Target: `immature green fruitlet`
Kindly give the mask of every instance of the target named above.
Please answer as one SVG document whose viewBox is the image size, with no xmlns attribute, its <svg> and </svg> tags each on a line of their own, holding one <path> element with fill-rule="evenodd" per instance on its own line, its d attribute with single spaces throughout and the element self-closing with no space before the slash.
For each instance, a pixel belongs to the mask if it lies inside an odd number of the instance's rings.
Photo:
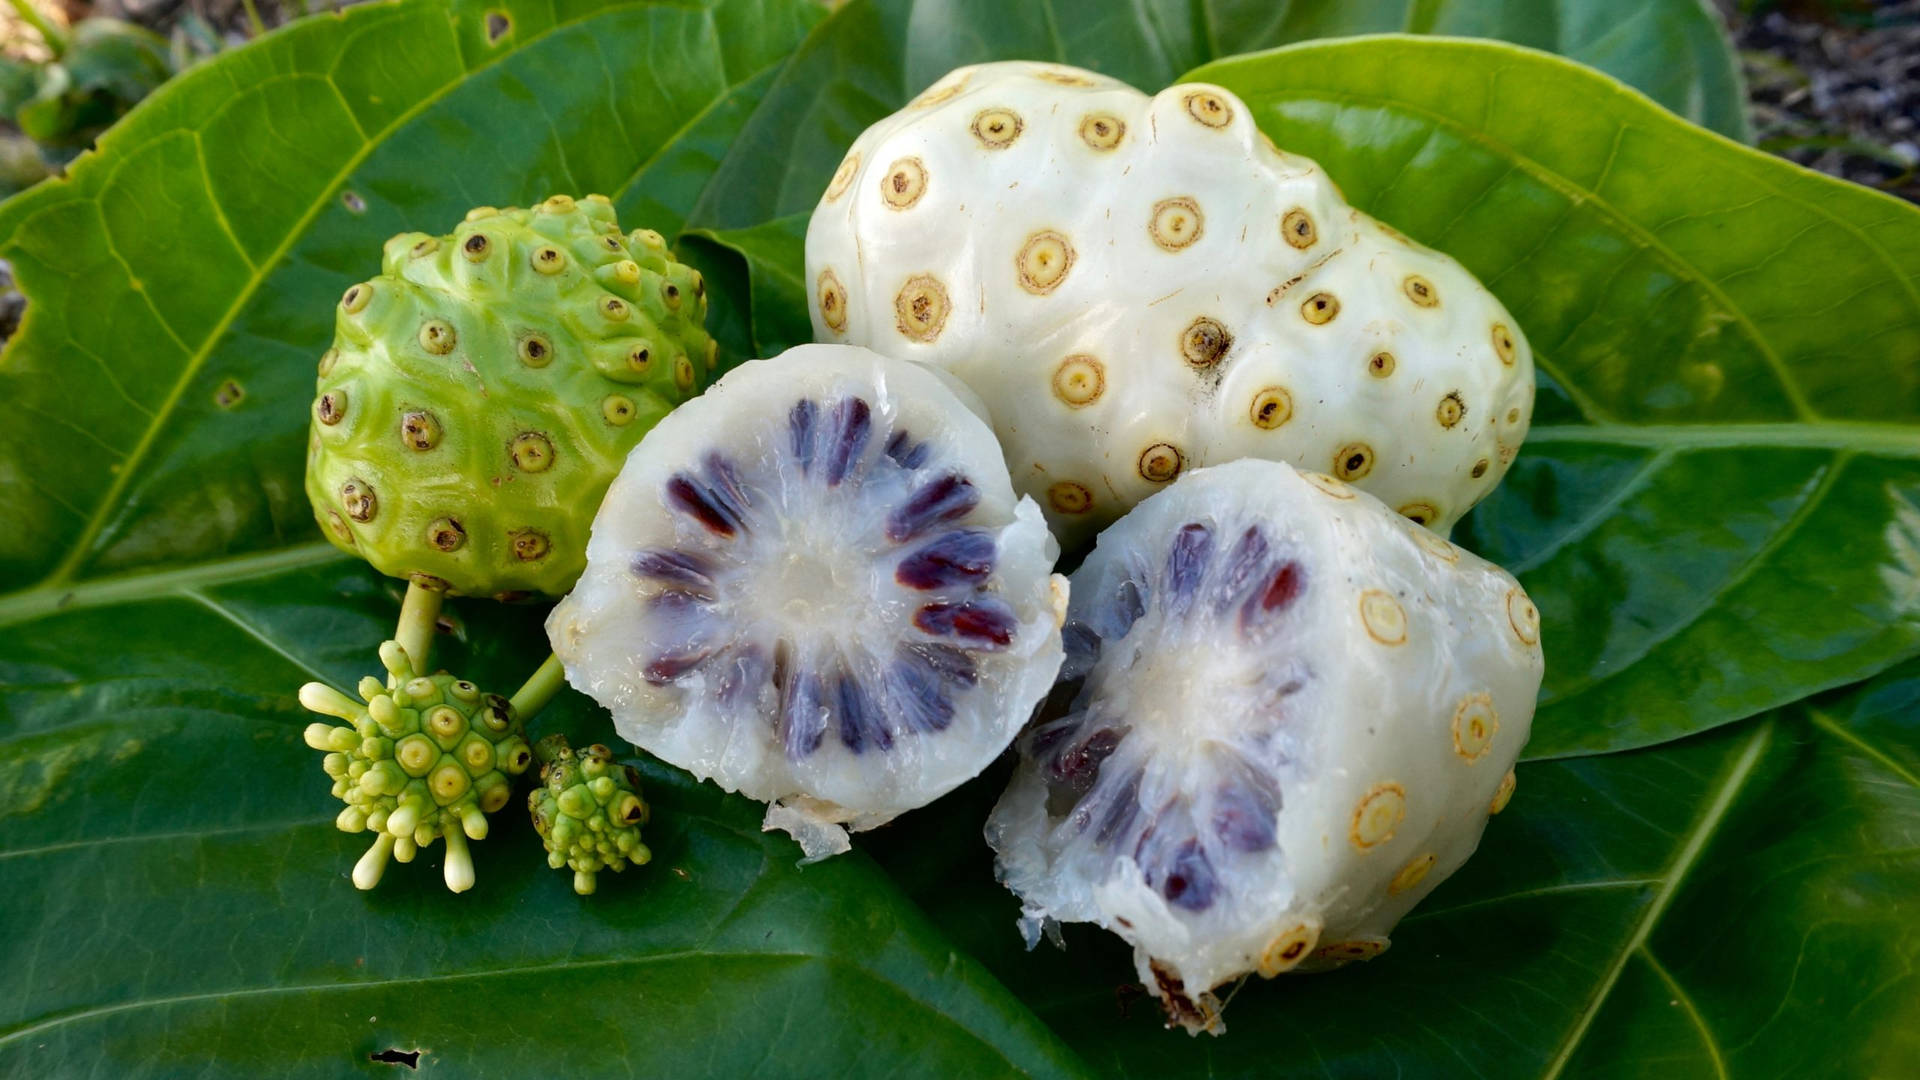
<svg viewBox="0 0 1920 1080">
<path fill-rule="evenodd" d="M 1188 1031 L 1223 1031 L 1213 987 L 1244 974 L 1321 971 L 1380 954 L 1397 922 L 1472 854 L 1489 819 L 1513 794 L 1513 766 L 1528 737 L 1543 668 L 1538 611 L 1511 575 L 1399 516 L 1378 500 L 1332 477 L 1253 458 L 1189 473 L 1106 530 L 1073 577 L 1063 684 L 1074 695 L 1067 711 L 1031 727 L 1016 744 L 1021 761 L 986 830 L 1001 880 L 1020 895 L 1030 942 L 1050 920 L 1097 922 L 1131 942 L 1141 982 Z"/>
<path fill-rule="evenodd" d="M 1019 491 L 1038 500 L 1061 543 L 1070 549 L 1187 470 L 1246 457 L 1277 459 L 1353 482 L 1411 520 L 1444 532 L 1503 477 L 1527 433 L 1533 402 L 1532 352 L 1516 321 L 1467 270 L 1348 205 L 1330 177 L 1312 161 L 1276 148 L 1255 125 L 1247 105 L 1219 86 L 1181 83 L 1150 97 L 1110 77 L 1053 64 L 1004 62 L 959 69 L 859 136 L 811 217 L 805 248 L 815 340 L 855 344 L 947 369 L 985 400 Z"/>
<path fill-rule="evenodd" d="M 382 275 L 348 288 L 338 305 L 335 343 L 320 360 L 305 483 L 317 518 L 332 541 L 388 574 L 454 595 L 564 594 L 583 569 L 590 517 L 626 454 L 663 415 L 698 391 L 715 364 L 715 344 L 704 330 L 705 286 L 698 272 L 673 260 L 661 235 L 645 228 L 623 235 L 606 198 L 554 196 L 532 209 L 475 209 L 451 235 L 402 234 L 386 242 Z"/>
<path fill-rule="evenodd" d="M 615 763 L 610 749 L 597 743 L 575 752 L 561 734 L 542 739 L 537 749 L 543 784 L 531 792 L 528 800 L 533 822 L 547 848 L 549 865 L 554 868 L 571 867 L 575 891 L 583 896 L 595 892 L 597 872 L 605 870 L 619 871 L 649 862 L 652 853 L 641 841 L 641 828 L 649 819 L 649 808 L 640 795 L 638 772 L 630 766 Z"/>
<path fill-rule="evenodd" d="M 511 778 L 524 772 L 533 759 L 520 718 L 506 698 L 481 692 L 474 684 L 445 674 L 422 676 L 397 641 L 384 642 L 379 655 L 390 676 L 388 685 L 369 675 L 358 686 L 364 705 L 319 682 L 303 685 L 299 700 L 309 709 L 347 722 L 345 727 L 318 721 L 305 729 L 306 744 L 327 754 L 322 767 L 334 780 L 333 793 L 347 804 L 335 822 L 343 832 L 375 831 L 377 839 L 352 871 L 355 886 L 368 890 L 378 883 L 390 857 L 406 863 L 437 838 L 446 840 L 445 882 L 454 893 L 473 886 L 474 870 L 465 840 L 485 838 L 489 827 L 485 816 L 509 802 Z"/>
</svg>

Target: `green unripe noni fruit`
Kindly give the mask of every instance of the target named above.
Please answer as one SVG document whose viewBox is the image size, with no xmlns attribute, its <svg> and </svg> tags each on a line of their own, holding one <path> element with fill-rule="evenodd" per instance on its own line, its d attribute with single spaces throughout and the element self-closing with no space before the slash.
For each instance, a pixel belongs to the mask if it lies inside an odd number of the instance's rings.
<svg viewBox="0 0 1920 1080">
<path fill-rule="evenodd" d="M 319 682 L 303 686 L 299 700 L 309 709 L 346 722 L 345 726 L 319 721 L 306 728 L 305 742 L 326 754 L 322 767 L 333 780 L 333 794 L 347 805 L 335 821 L 343 832 L 376 832 L 376 841 L 355 867 L 352 879 L 359 888 L 370 889 L 378 882 L 390 857 L 409 863 L 420 848 L 444 838 L 448 846 L 444 879 L 456 893 L 473 886 L 474 872 L 466 841 L 487 836 L 486 816 L 509 802 L 511 778 L 524 772 L 534 759 L 520 718 L 506 698 L 481 692 L 474 684 L 444 673 L 421 677 L 399 643 L 388 640 L 379 651 L 391 678 L 385 686 L 372 677 L 361 681 L 362 704 Z"/>
<path fill-rule="evenodd" d="M 697 392 L 712 372 L 716 347 L 704 329 L 706 290 L 698 272 L 674 260 L 659 233 L 643 229 L 623 234 L 606 198 L 554 196 L 533 209 L 476 209 L 451 235 L 401 234 L 386 243 L 382 275 L 348 288 L 338 305 L 334 345 L 321 357 L 305 484 L 318 521 L 332 541 L 388 574 L 452 593 L 477 595 L 564 594 L 581 571 L 591 515 L 628 452 L 662 415 Z"/>
<path fill-rule="evenodd" d="M 615 762 L 609 748 L 596 744 L 575 752 L 562 735 L 543 738 L 538 747 L 543 785 L 530 793 L 529 806 L 533 821 L 548 850 L 549 866 L 573 868 L 575 891 L 583 895 L 594 892 L 598 870 L 618 871 L 650 861 L 651 852 L 641 841 L 640 830 L 649 818 L 649 809 L 640 796 L 637 770 Z"/>
</svg>

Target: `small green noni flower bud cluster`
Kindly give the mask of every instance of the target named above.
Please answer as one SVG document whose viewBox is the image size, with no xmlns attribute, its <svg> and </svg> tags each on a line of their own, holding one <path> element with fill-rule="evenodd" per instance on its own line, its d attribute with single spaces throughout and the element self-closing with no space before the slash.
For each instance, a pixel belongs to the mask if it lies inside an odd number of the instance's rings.
<svg viewBox="0 0 1920 1080">
<path fill-rule="evenodd" d="M 509 802 L 511 778 L 525 772 L 533 759 L 520 718 L 506 698 L 481 692 L 473 683 L 445 674 L 421 676 L 397 641 L 383 643 L 379 655 L 391 678 L 386 684 L 369 675 L 357 686 L 364 705 L 319 682 L 303 685 L 299 697 L 306 708 L 347 722 L 348 727 L 317 721 L 305 730 L 307 745 L 328 752 L 322 767 L 334 781 L 332 792 L 347 804 L 335 823 L 344 832 L 375 831 L 376 841 L 354 868 L 353 882 L 363 890 L 379 882 L 390 857 L 409 863 L 420 848 L 442 839 L 446 841 L 445 881 L 450 890 L 462 893 L 474 884 L 474 871 L 466 841 L 487 836 L 487 815 Z"/>
<path fill-rule="evenodd" d="M 449 236 L 403 233 L 386 242 L 382 275 L 348 288 L 338 305 L 335 341 L 320 360 L 305 483 L 317 519 L 331 541 L 390 575 L 453 594 L 513 597 L 564 594 L 582 571 L 591 515 L 630 449 L 669 410 L 696 394 L 715 366 L 716 346 L 705 330 L 706 288 L 699 272 L 674 260 L 661 234 L 644 228 L 623 234 L 608 199 L 557 195 L 530 209 L 476 208 Z"/>
<path fill-rule="evenodd" d="M 595 892 L 597 872 L 603 869 L 618 871 L 649 862 L 652 853 L 641 841 L 640 829 L 649 818 L 649 809 L 640 796 L 638 772 L 630 766 L 616 763 L 608 747 L 596 744 L 575 752 L 562 735 L 544 737 L 538 747 L 543 785 L 530 793 L 529 804 L 533 821 L 548 850 L 549 866 L 573 868 L 575 892 L 584 895 Z"/>
</svg>

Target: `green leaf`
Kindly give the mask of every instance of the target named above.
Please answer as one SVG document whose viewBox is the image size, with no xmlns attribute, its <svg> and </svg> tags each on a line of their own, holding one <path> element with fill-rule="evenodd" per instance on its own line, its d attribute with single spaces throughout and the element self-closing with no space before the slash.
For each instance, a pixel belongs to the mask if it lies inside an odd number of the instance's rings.
<svg viewBox="0 0 1920 1080">
<path fill-rule="evenodd" d="M 59 610 L 0 609 L 0 869 L 0 1075 L 342 1076 L 382 1049 L 425 1050 L 425 1063 L 462 1076 L 806 1076 L 828 1061 L 850 1076 L 896 1076 L 936 1064 L 944 1075 L 1076 1075 L 1074 1057 L 978 964 L 958 954 L 862 854 L 798 869 L 796 846 L 759 830 L 761 807 L 659 765 L 643 766 L 653 863 L 602 879 L 594 897 L 574 896 L 570 873 L 551 871 L 519 800 L 492 818 L 491 836 L 473 847 L 479 885 L 456 897 L 440 884 L 440 846 L 389 870 L 376 892 L 359 893 L 345 875 L 368 837 L 343 835 L 292 689 L 312 677 L 347 688 L 369 668 L 370 648 L 390 627 L 399 586 L 315 544 L 268 556 L 79 587 Z M 452 670 L 514 676 L 530 672 L 546 649 L 535 613 L 480 601 L 451 609 L 459 637 L 440 647 Z M 603 711 L 569 693 L 535 727 L 613 741 Z"/>
<path fill-rule="evenodd" d="M 1103 1076 L 1307 1077 L 1901 1076 L 1920 1051 L 1920 941 L 1912 931 L 1911 898 L 1920 892 L 1920 663 L 1907 663 L 1857 691 L 1654 749 L 1522 765 L 1513 804 L 1491 822 L 1476 856 L 1399 925 L 1383 958 L 1330 975 L 1246 982 L 1230 1000 L 1224 1037 L 1196 1039 L 1162 1029 L 1155 1004 L 1134 986 L 1132 959 L 1120 939 L 1083 925 L 1066 927 L 1066 950 L 1020 948 L 1013 896 L 987 883 L 991 863 L 976 827 L 1004 783 L 1004 773 L 983 780 L 868 845 L 940 926 L 1002 977 Z"/>
<path fill-rule="evenodd" d="M 730 230 L 697 229 L 687 233 L 732 253 L 745 267 L 750 292 L 753 356 L 774 356 L 792 346 L 812 342 L 812 328 L 807 312 L 807 287 L 804 280 L 804 245 L 810 214 L 795 214 L 757 226 Z"/>
<path fill-rule="evenodd" d="M 1532 339 L 1542 380 L 1532 433 L 1506 482 L 1462 527 L 1465 543 L 1519 574 L 1542 611 L 1548 671 L 1530 753 L 1545 756 L 1654 744 L 1865 677 L 1920 648 L 1920 209 L 1819 175 L 1683 124 L 1615 81 L 1552 56 L 1486 43 L 1391 37 L 1311 45 L 1222 62 L 1193 73 L 1240 92 L 1276 141 L 1320 161 L 1356 205 L 1460 260 L 1500 296 Z"/>
</svg>

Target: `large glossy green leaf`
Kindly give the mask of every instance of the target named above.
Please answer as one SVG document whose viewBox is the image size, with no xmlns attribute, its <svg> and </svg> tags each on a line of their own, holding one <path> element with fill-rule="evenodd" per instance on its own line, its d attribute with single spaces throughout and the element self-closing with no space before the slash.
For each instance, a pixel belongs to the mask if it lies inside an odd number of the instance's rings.
<svg viewBox="0 0 1920 1080">
<path fill-rule="evenodd" d="M 1908 663 L 1858 690 L 1655 749 L 1522 765 L 1513 804 L 1491 822 L 1478 854 L 1394 931 L 1392 948 L 1379 960 L 1330 975 L 1245 983 L 1229 1002 L 1224 1037 L 1195 1039 L 1162 1029 L 1155 1005 L 1133 984 L 1131 956 L 1119 939 L 1083 926 L 1066 927 L 1066 950 L 1020 948 L 1014 898 L 989 884 L 990 858 L 976 827 L 1003 783 L 996 774 L 878 840 L 882 862 L 950 935 L 986 963 L 1103 1076 L 1653 1078 L 1906 1076 L 1920 1052 L 1920 936 L 1914 932 L 1912 898 L 1920 893 L 1920 664 Z"/>
<path fill-rule="evenodd" d="M 1542 377 L 1533 431 L 1510 477 L 1462 530 L 1468 544 L 1518 572 L 1541 608 L 1549 665 L 1531 753 L 1549 755 L 1654 743 L 1862 677 L 1920 648 L 1920 217 L 1908 204 L 1809 172 L 1679 122 L 1616 82 L 1548 55 L 1484 43 L 1397 37 L 1324 43 L 1222 62 L 1193 73 L 1237 90 L 1280 144 L 1318 159 L 1357 205 L 1462 261 L 1499 295 L 1530 335 Z"/>
<path fill-rule="evenodd" d="M 341 833 L 291 688 L 311 677 L 350 687 L 393 617 L 396 586 L 325 547 L 296 547 L 263 559 L 80 587 L 60 611 L 0 610 L 0 927 L 0 1076 L 329 1077 L 376 1069 L 367 1056 L 386 1049 L 425 1050 L 424 1063 L 456 1076 L 817 1076 L 826 1061 L 837 1075 L 895 1077 L 936 1061 L 944 1075 L 1075 1074 L 1075 1059 L 1001 985 L 960 953 L 860 854 L 800 869 L 794 844 L 759 832 L 760 807 L 658 765 L 645 768 L 653 865 L 603 879 L 593 898 L 575 897 L 568 874 L 553 872 L 517 805 L 495 816 L 493 835 L 474 846 L 480 886 L 456 897 L 439 884 L 439 846 L 362 894 L 344 876 L 367 839 Z M 533 612 L 476 601 L 453 609 L 460 636 L 441 648 L 454 669 L 527 674 L 546 648 Z M 612 739 L 602 711 L 569 693 L 535 728 Z"/>
</svg>

